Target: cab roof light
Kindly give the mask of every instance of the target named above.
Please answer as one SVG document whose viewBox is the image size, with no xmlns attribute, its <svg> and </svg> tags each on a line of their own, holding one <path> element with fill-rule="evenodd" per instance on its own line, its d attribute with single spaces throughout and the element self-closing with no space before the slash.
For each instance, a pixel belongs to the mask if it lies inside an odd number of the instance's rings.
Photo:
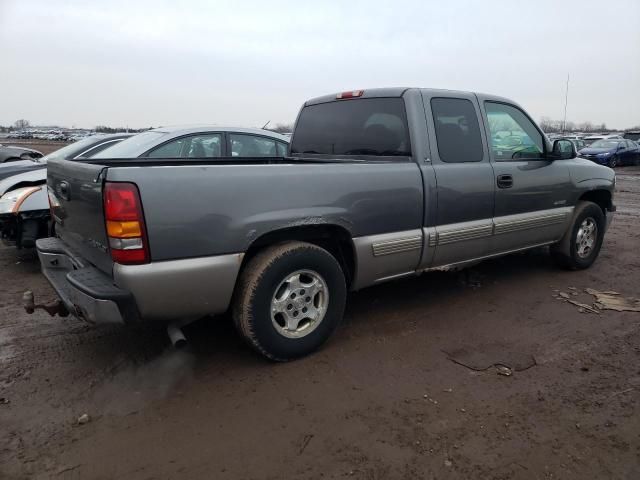
<svg viewBox="0 0 640 480">
<path fill-rule="evenodd" d="M 364 90 L 353 90 L 355 91 L 350 91 L 338 93 L 336 97 L 338 99 L 347 99 L 360 97 L 364 94 Z"/>
</svg>

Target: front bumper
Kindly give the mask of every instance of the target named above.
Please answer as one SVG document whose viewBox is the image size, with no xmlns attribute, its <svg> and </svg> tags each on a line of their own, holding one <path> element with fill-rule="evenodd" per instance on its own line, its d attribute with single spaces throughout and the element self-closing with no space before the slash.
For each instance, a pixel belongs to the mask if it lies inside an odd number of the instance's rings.
<svg viewBox="0 0 640 480">
<path fill-rule="evenodd" d="M 92 266 L 84 264 L 83 260 L 68 250 L 62 241 L 56 238 L 44 238 L 36 241 L 36 246 L 41 265 L 42 272 L 52 286 L 67 309 L 73 315 L 90 323 L 127 323 L 135 321 L 139 318 L 135 302 L 131 293 L 115 286 L 109 277 L 99 270 Z"/>
<path fill-rule="evenodd" d="M 19 249 L 24 248 L 34 248 L 36 239 L 48 236 L 49 230 L 49 210 L 45 211 L 31 211 L 23 213 L 12 213 L 0 214 L 0 238 L 4 244 L 11 246 L 15 246 Z"/>
</svg>

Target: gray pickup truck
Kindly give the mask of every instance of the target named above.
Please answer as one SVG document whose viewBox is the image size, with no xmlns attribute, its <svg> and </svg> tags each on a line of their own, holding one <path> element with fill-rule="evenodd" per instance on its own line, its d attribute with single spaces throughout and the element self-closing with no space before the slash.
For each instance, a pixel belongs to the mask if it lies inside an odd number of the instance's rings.
<svg viewBox="0 0 640 480">
<path fill-rule="evenodd" d="M 461 267 L 488 258 L 546 245 L 561 266 L 572 269 L 587 268 L 595 261 L 613 212 L 614 171 L 576 157 L 575 146 L 568 140 L 550 142 L 522 108 L 506 98 L 465 92 L 410 88 L 386 88 L 333 94 L 307 101 L 299 113 L 287 157 L 253 158 L 228 156 L 214 159 L 100 158 L 81 163 L 59 160 L 48 162 L 48 185 L 58 238 L 38 240 L 37 247 L 44 273 L 60 297 L 58 313 L 69 313 L 93 323 L 159 321 L 176 326 L 189 320 L 230 310 L 239 331 L 253 348 L 271 360 L 285 361 L 310 353 L 329 337 L 341 320 L 348 291 L 433 269 Z"/>
</svg>

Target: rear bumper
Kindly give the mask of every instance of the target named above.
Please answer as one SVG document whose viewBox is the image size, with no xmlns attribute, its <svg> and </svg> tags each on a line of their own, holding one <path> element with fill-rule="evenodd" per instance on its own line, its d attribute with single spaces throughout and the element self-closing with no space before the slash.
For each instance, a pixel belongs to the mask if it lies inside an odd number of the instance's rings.
<svg viewBox="0 0 640 480">
<path fill-rule="evenodd" d="M 52 286 L 67 309 L 73 315 L 90 323 L 126 323 L 136 321 L 139 317 L 134 299 L 131 293 L 115 286 L 110 278 L 102 272 L 94 267 L 85 265 L 82 259 L 72 254 L 58 238 L 45 238 L 37 241 L 36 246 L 41 265 L 42 272 Z"/>
<path fill-rule="evenodd" d="M 36 245 L 43 273 L 51 284 L 70 313 L 91 323 L 130 323 L 138 321 L 171 321 L 222 313 L 228 309 L 244 254 L 233 254 L 156 262 L 142 265 L 113 265 L 113 277 L 107 275 L 70 251 L 65 243 L 55 237 L 37 240 Z"/>
</svg>

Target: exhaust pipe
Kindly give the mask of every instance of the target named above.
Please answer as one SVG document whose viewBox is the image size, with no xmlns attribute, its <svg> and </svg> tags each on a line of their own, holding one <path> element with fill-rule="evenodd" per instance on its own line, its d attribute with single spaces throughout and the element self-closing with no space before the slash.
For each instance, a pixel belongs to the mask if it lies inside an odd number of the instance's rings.
<svg viewBox="0 0 640 480">
<path fill-rule="evenodd" d="M 187 346 L 187 341 L 182 330 L 181 325 L 174 323 L 168 325 L 167 332 L 172 344 L 175 349 L 181 349 Z"/>
</svg>

